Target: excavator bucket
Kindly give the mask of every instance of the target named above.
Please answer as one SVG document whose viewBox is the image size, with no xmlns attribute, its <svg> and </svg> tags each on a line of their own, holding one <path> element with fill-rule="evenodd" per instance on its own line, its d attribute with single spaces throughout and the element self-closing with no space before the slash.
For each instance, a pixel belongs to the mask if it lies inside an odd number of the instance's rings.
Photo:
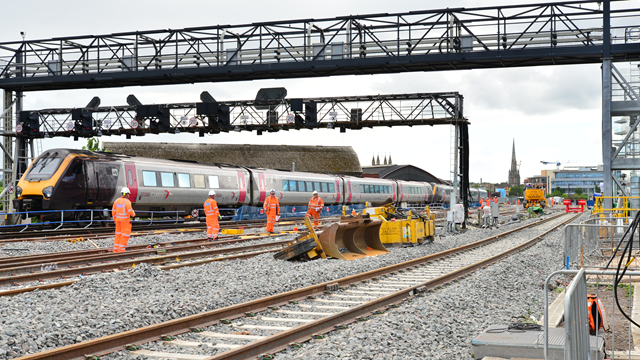
<svg viewBox="0 0 640 360">
<path fill-rule="evenodd" d="M 382 221 L 377 219 L 373 219 L 360 215 L 355 217 L 347 216 L 341 218 L 340 222 L 332 224 L 326 228 L 319 234 L 318 239 L 320 246 L 326 255 L 334 258 L 346 260 L 353 260 L 370 256 L 376 256 L 390 252 L 384 246 L 380 240 L 379 232 Z"/>
</svg>

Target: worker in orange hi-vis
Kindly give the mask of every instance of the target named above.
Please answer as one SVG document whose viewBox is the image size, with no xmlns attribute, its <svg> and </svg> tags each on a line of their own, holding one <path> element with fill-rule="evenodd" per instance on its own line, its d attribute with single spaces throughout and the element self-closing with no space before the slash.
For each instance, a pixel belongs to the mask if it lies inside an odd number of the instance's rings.
<svg viewBox="0 0 640 360">
<path fill-rule="evenodd" d="M 498 203 L 498 197 L 494 197 L 494 202 L 497 203 Z"/>
<path fill-rule="evenodd" d="M 209 241 L 217 241 L 220 228 L 219 223 L 219 219 L 221 216 L 215 198 L 216 194 L 214 190 L 210 190 L 208 194 L 209 197 L 204 204 L 204 209 L 206 217 L 207 231 L 207 237 Z"/>
<path fill-rule="evenodd" d="M 479 202 L 480 204 L 480 208 L 483 208 L 484 206 L 484 199 L 481 198 Z"/>
<path fill-rule="evenodd" d="M 275 194 L 275 189 L 271 189 L 270 194 L 265 200 L 263 207 L 267 216 L 267 225 L 266 229 L 267 233 L 274 233 L 274 228 L 275 222 L 278 220 L 280 211 L 279 202 Z"/>
<path fill-rule="evenodd" d="M 113 252 L 124 252 L 130 238 L 132 226 L 130 221 L 130 217 L 135 217 L 135 213 L 132 208 L 131 203 L 129 199 L 130 191 L 126 186 L 121 189 L 122 196 L 113 203 L 112 214 L 115 224 L 115 236 Z"/>
<path fill-rule="evenodd" d="M 318 230 L 319 223 L 319 219 L 321 211 L 324 205 L 323 201 L 318 195 L 318 191 L 313 191 L 312 196 L 309 202 L 308 206 L 308 210 L 305 217 L 314 218 L 314 229 Z"/>
</svg>

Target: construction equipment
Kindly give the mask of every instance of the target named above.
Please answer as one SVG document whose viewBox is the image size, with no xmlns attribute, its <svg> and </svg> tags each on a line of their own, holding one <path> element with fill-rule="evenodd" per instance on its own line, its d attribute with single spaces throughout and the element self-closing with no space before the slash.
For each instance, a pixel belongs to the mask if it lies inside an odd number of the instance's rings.
<svg viewBox="0 0 640 360">
<path fill-rule="evenodd" d="M 320 233 L 316 233 L 309 218 L 305 216 L 305 221 L 308 231 L 302 234 L 288 247 L 274 255 L 274 259 L 289 260 L 301 260 L 321 258 L 333 258 L 345 260 L 352 260 L 384 254 L 389 252 L 380 241 L 380 230 L 381 220 L 371 218 L 368 214 L 360 214 L 355 216 L 351 215 L 341 217 L 340 221 L 332 224 L 323 229 Z"/>
<path fill-rule="evenodd" d="M 524 208 L 528 208 L 532 206 L 539 206 L 543 209 L 546 205 L 545 193 L 544 189 L 538 189 L 532 188 L 530 189 L 526 189 L 523 204 Z"/>
<path fill-rule="evenodd" d="M 372 217 L 377 218 L 383 221 L 380 231 L 380 238 L 382 243 L 387 247 L 393 247 L 414 246 L 433 239 L 435 235 L 435 215 L 431 214 L 428 206 L 425 215 L 420 215 L 410 210 L 404 210 L 396 207 L 391 203 L 383 206 L 367 208 L 363 211 Z"/>
<path fill-rule="evenodd" d="M 274 255 L 274 259 L 287 260 L 307 260 L 319 258 L 333 258 L 345 260 L 353 260 L 371 256 L 378 256 L 389 252 L 385 246 L 401 246 L 421 244 L 426 240 L 433 239 L 435 232 L 435 216 L 429 212 L 428 208 L 425 216 L 414 215 L 412 211 L 406 211 L 397 209 L 391 204 L 379 207 L 368 207 L 360 214 L 342 216 L 339 222 L 331 224 L 317 234 L 309 218 L 305 217 L 305 224 L 309 230 L 300 236 L 286 248 Z"/>
</svg>

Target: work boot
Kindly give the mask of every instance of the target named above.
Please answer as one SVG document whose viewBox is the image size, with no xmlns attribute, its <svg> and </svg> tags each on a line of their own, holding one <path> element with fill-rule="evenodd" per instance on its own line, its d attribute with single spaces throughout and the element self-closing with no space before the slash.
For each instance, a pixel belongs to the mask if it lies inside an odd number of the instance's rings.
<svg viewBox="0 0 640 360">
<path fill-rule="evenodd" d="M 213 241 L 211 237 L 208 237 L 208 242 L 212 242 Z"/>
<path fill-rule="evenodd" d="M 213 241 L 219 241 L 217 236 L 213 238 Z"/>
</svg>

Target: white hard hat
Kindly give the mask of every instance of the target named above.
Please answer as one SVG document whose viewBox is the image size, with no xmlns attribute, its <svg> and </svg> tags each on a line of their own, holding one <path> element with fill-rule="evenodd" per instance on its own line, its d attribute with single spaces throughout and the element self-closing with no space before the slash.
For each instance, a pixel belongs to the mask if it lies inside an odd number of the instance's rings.
<svg viewBox="0 0 640 360">
<path fill-rule="evenodd" d="M 130 191 L 128 187 L 124 187 L 121 189 L 121 193 L 126 194 L 130 194 Z"/>
<path fill-rule="evenodd" d="M 214 190 L 210 190 L 208 194 L 209 196 L 213 196 L 217 194 L 215 192 Z"/>
<path fill-rule="evenodd" d="M 311 193 L 315 195 L 316 194 L 318 194 L 318 191 L 315 191 L 315 190 Z"/>
<path fill-rule="evenodd" d="M 274 193 L 277 191 L 275 189 L 271 189 L 270 192 L 270 193 Z"/>
</svg>

